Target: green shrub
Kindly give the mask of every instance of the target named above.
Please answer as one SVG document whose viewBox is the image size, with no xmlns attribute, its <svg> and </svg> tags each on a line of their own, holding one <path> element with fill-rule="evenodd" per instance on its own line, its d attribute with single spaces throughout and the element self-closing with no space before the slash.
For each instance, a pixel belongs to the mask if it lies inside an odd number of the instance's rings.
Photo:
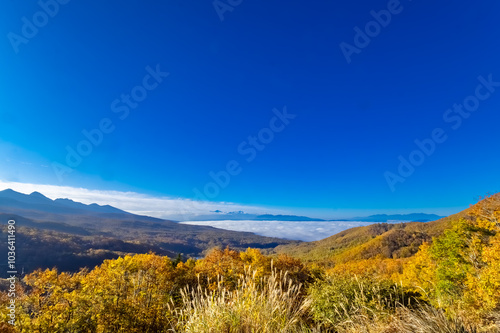
<svg viewBox="0 0 500 333">
<path fill-rule="evenodd" d="M 385 280 L 379 281 L 363 277 L 354 277 L 342 275 L 331 276 L 322 281 L 316 282 L 309 290 L 309 300 L 311 303 L 311 312 L 314 320 L 324 326 L 331 328 L 344 325 L 346 323 L 356 321 L 358 317 L 362 317 L 374 320 L 388 316 L 398 305 L 410 305 L 414 301 L 415 294 L 406 292 L 401 286 Z"/>
</svg>

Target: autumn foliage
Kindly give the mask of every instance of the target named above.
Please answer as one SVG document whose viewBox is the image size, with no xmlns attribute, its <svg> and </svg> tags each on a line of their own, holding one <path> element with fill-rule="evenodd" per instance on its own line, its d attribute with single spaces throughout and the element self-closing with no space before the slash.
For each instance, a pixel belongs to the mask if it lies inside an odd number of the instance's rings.
<svg viewBox="0 0 500 333">
<path fill-rule="evenodd" d="M 380 252 L 370 257 L 358 256 L 340 262 L 337 255 L 332 262 L 306 262 L 286 254 L 265 255 L 258 250 L 250 248 L 243 252 L 228 248 L 211 250 L 203 259 L 172 259 L 154 253 L 131 255 L 105 261 L 91 270 L 84 269 L 76 273 L 60 272 L 56 269 L 38 270 L 25 276 L 17 286 L 16 327 L 7 325 L 6 306 L 9 300 L 5 292 L 0 292 L 1 318 L 0 332 L 263 332 L 500 332 L 500 196 L 491 196 L 470 209 L 440 234 L 422 243 L 417 251 L 411 250 L 412 256 L 399 255 L 389 258 Z M 401 239 L 410 246 L 406 236 Z"/>
<path fill-rule="evenodd" d="M 500 200 L 498 196 L 492 196 L 483 200 L 482 204 L 472 207 L 467 218 L 463 218 L 456 222 L 451 229 L 446 230 L 443 235 L 434 239 L 432 244 L 423 244 L 419 251 L 406 265 L 402 278 L 405 284 L 417 290 L 423 291 L 423 297 L 429 302 L 450 312 L 462 313 L 479 318 L 500 311 Z"/>
</svg>

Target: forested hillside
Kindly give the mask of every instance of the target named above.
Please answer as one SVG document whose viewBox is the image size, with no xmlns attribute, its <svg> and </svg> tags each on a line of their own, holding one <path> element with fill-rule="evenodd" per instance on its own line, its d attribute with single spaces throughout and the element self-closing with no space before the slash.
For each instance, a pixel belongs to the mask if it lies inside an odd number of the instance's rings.
<svg viewBox="0 0 500 333">
<path fill-rule="evenodd" d="M 383 223 L 349 229 L 319 241 L 278 246 L 275 250 L 276 253 L 287 253 L 307 261 L 321 262 L 326 265 L 332 265 L 353 260 L 375 258 L 406 258 L 415 254 L 424 242 L 430 242 L 432 238 L 440 235 L 460 219 L 470 217 L 473 211 L 481 208 L 486 205 L 499 206 L 500 195 L 496 194 L 486 201 L 482 201 L 468 209 L 441 219 L 429 222 L 417 222 L 390 224 Z"/>
</svg>

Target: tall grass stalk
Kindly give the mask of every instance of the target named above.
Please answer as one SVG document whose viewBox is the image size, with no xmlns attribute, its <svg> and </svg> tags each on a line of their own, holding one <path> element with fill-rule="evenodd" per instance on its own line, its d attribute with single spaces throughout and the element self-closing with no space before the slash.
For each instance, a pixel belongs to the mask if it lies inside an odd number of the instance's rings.
<svg viewBox="0 0 500 333">
<path fill-rule="evenodd" d="M 287 277 L 287 273 L 273 271 L 270 276 L 259 279 L 254 272 L 247 269 L 246 273 L 239 279 L 237 288 L 231 290 L 225 289 L 223 278 L 219 279 L 216 290 L 210 291 L 203 288 L 199 285 L 195 288 L 185 288 L 182 292 L 182 307 L 177 309 L 178 322 L 177 329 L 182 332 L 201 332 L 254 333 L 307 332 L 303 319 L 308 310 L 310 302 L 302 297 L 302 285 L 294 283 Z"/>
</svg>

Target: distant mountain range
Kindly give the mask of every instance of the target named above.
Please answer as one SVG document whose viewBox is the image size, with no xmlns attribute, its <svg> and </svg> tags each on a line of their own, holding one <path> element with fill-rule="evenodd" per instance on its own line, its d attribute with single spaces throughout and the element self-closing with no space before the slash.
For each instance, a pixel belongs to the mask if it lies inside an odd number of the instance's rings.
<svg viewBox="0 0 500 333">
<path fill-rule="evenodd" d="M 408 214 L 395 214 L 391 215 L 383 214 L 372 215 L 367 217 L 358 217 L 350 219 L 354 221 L 373 222 L 388 222 L 393 221 L 424 222 L 428 222 L 437 220 L 442 218 L 445 216 L 440 216 L 435 214 L 415 213 Z"/>
<path fill-rule="evenodd" d="M 228 220 L 245 220 L 268 221 L 325 221 L 322 219 L 306 217 L 306 216 L 289 215 L 257 214 L 252 214 L 246 213 L 242 211 L 232 212 L 223 212 L 218 210 L 211 212 L 216 214 L 210 214 L 198 216 L 193 220 L 200 221 L 205 221 Z"/>
<path fill-rule="evenodd" d="M 203 215 L 196 218 L 197 221 L 207 221 L 230 220 L 244 220 L 267 221 L 349 221 L 372 222 L 387 222 L 394 221 L 417 222 L 427 222 L 437 220 L 444 217 L 434 214 L 417 213 L 405 214 L 392 214 L 394 215 L 382 214 L 372 215 L 364 217 L 358 217 L 341 219 L 329 220 L 304 216 L 292 215 L 281 215 L 265 214 L 261 215 L 255 214 L 249 214 L 241 211 L 235 212 L 230 212 L 226 213 L 221 211 L 214 211 L 215 214 Z"/>
</svg>

